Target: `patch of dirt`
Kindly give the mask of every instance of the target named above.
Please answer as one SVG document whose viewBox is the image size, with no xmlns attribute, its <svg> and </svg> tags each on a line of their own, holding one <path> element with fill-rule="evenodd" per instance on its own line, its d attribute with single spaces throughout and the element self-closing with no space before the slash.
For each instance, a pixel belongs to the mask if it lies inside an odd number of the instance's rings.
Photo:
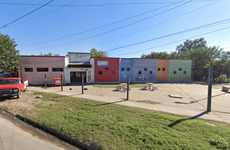
<svg viewBox="0 0 230 150">
<path fill-rule="evenodd" d="M 35 98 L 39 96 L 40 95 L 36 94 L 32 91 L 27 90 L 26 92 L 22 92 L 22 95 L 20 99 L 18 99 L 15 97 L 9 98 L 11 97 L 6 97 L 0 98 L 0 108 L 4 110 L 6 110 L 14 114 L 17 114 L 21 112 L 26 109 L 36 109 L 36 105 L 40 103 L 43 103 L 43 105 L 51 105 L 56 103 L 58 102 L 48 101 L 44 101 L 39 98 Z"/>
</svg>

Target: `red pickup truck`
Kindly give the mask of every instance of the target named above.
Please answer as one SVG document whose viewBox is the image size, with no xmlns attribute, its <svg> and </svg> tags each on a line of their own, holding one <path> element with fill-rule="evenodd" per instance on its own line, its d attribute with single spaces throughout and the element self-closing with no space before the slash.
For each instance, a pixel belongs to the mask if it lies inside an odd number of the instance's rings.
<svg viewBox="0 0 230 150">
<path fill-rule="evenodd" d="M 22 78 L 4 78 L 0 79 L 0 97 L 7 96 L 12 96 L 10 97 L 17 96 L 17 98 L 20 98 L 21 96 L 21 92 L 26 90 L 26 88 L 28 85 L 28 81 L 23 82 Z"/>
</svg>

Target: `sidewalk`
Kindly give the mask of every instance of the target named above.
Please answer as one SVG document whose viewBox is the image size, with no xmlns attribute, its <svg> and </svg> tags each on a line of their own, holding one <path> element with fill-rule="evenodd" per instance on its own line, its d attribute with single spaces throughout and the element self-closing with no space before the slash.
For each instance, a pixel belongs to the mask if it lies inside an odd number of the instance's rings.
<svg viewBox="0 0 230 150">
<path fill-rule="evenodd" d="M 90 84 L 84 87 L 88 89 L 84 91 L 83 96 L 81 93 L 81 86 L 64 86 L 62 93 L 60 87 L 51 87 L 47 89 L 43 89 L 39 87 L 28 87 L 28 90 L 38 91 L 43 92 L 54 93 L 62 95 L 84 98 L 107 103 L 112 103 L 126 106 L 135 107 L 152 110 L 165 112 L 173 114 L 192 117 L 196 116 L 199 118 L 225 122 L 230 123 L 230 93 L 228 93 L 221 91 L 221 86 L 213 86 L 212 91 L 212 111 L 208 113 L 206 112 L 207 106 L 207 91 L 208 87 L 207 85 L 187 84 L 171 84 L 168 83 L 164 84 L 158 84 L 159 87 L 157 91 L 150 91 L 148 90 L 144 91 L 139 88 L 132 88 L 130 92 L 129 101 L 126 101 L 127 92 L 115 91 L 115 88 L 102 88 L 92 87 Z M 159 103 L 161 104 L 152 104 L 134 101 L 147 100 Z M 174 98 L 170 98 L 169 95 L 178 95 L 183 96 L 183 99 Z M 68 89 L 72 88 L 72 90 Z"/>
</svg>

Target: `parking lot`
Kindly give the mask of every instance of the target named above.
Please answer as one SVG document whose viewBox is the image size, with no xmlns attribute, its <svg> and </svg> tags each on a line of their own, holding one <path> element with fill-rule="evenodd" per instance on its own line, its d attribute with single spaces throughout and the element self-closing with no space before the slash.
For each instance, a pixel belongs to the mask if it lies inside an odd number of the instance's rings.
<svg viewBox="0 0 230 150">
<path fill-rule="evenodd" d="M 50 87 L 46 89 L 39 87 L 35 87 L 31 86 L 27 89 L 37 91 L 54 93 L 71 96 L 85 98 L 94 100 L 98 101 L 102 101 L 106 103 L 112 103 L 134 107 L 166 112 L 179 115 L 192 117 L 199 116 L 199 118 L 208 119 L 219 121 L 230 122 L 230 92 L 226 92 L 222 91 L 222 84 L 216 84 L 212 86 L 212 100 L 211 107 L 212 111 L 208 113 L 206 112 L 207 108 L 207 100 L 208 86 L 200 83 L 161 83 L 163 84 L 156 83 L 159 89 L 154 91 L 148 90 L 142 90 L 142 88 L 132 88 L 129 93 L 129 101 L 126 101 L 127 96 L 127 92 L 118 91 L 114 88 L 102 88 L 94 87 L 91 85 L 86 85 L 87 90 L 84 90 L 84 94 L 81 93 L 81 86 L 64 86 L 61 93 L 61 86 L 55 87 Z M 183 98 L 173 98 L 168 95 L 177 95 Z M 230 84 L 224 84 L 228 86 Z"/>
</svg>

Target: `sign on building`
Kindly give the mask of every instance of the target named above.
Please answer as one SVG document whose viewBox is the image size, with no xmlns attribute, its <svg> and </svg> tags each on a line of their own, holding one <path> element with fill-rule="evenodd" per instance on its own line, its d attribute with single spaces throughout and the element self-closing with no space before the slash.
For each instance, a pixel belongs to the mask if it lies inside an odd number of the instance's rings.
<svg viewBox="0 0 230 150">
<path fill-rule="evenodd" d="M 100 67 L 107 67 L 108 65 L 108 61 L 97 61 L 97 66 Z"/>
</svg>

